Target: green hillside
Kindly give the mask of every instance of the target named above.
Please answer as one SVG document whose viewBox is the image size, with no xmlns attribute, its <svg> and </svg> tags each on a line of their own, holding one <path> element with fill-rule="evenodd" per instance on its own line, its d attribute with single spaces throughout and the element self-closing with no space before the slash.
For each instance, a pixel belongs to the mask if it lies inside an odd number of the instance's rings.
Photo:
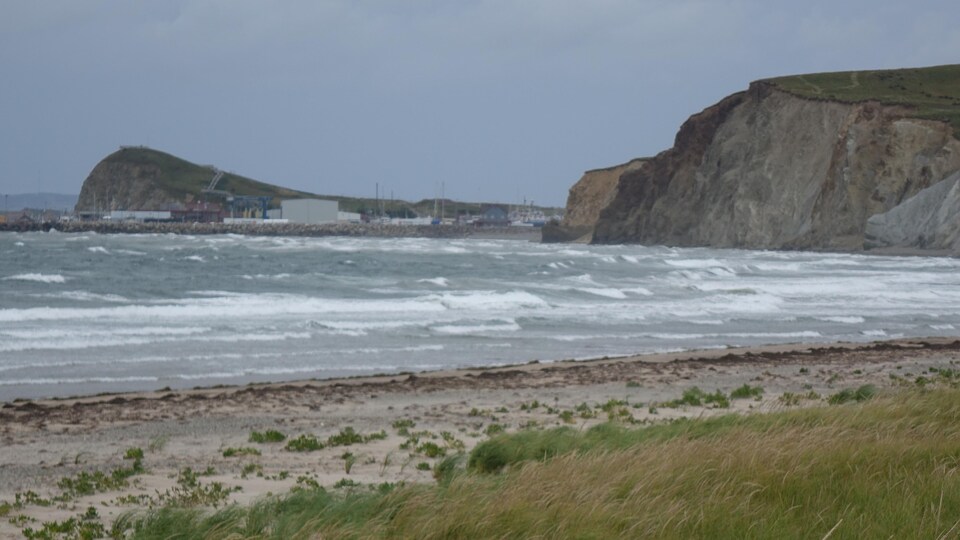
<svg viewBox="0 0 960 540">
<path fill-rule="evenodd" d="M 434 202 L 431 198 L 415 202 L 395 200 L 378 201 L 374 198 L 353 197 L 318 194 L 290 189 L 226 172 L 217 184 L 215 189 L 242 196 L 265 196 L 274 197 L 269 206 L 278 208 L 282 200 L 300 198 L 320 198 L 339 201 L 340 211 L 371 213 L 379 206 L 384 214 L 396 217 L 412 217 L 434 215 Z M 159 169 L 158 188 L 167 193 L 173 200 L 182 201 L 188 198 L 218 200 L 218 195 L 203 195 L 202 190 L 208 187 L 214 174 L 210 166 L 199 165 L 161 151 L 145 147 L 123 147 L 103 160 L 107 163 L 121 163 L 139 165 L 155 166 Z M 460 214 L 480 215 L 483 207 L 490 203 L 456 201 L 447 199 L 443 204 L 445 217 L 453 217 Z M 556 208 L 537 207 L 549 215 L 561 210 Z"/>
<path fill-rule="evenodd" d="M 953 126 L 955 137 L 960 138 L 960 64 L 921 68 L 914 68 L 887 70 L 841 72 L 811 74 L 772 78 L 764 81 L 796 95 L 809 98 L 850 102 L 859 102 L 875 100 L 885 104 L 903 105 L 915 109 L 915 117 L 946 121 Z"/>
</svg>

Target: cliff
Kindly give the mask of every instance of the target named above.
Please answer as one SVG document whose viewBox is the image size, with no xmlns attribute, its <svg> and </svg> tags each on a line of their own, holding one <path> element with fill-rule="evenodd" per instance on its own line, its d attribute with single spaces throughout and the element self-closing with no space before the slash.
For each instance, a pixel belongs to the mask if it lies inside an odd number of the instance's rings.
<svg viewBox="0 0 960 540">
<path fill-rule="evenodd" d="M 638 158 L 623 164 L 601 169 L 586 171 L 579 181 L 569 191 L 566 208 L 562 224 L 550 222 L 543 228 L 543 242 L 563 242 L 572 241 L 587 242 L 592 238 L 593 230 L 601 211 L 609 205 L 616 193 L 617 182 L 623 173 L 635 170 L 648 160 L 645 158 Z"/>
<path fill-rule="evenodd" d="M 960 123 L 960 65 L 923 69 L 814 75 L 760 81 L 691 117 L 678 131 L 673 147 L 619 175 L 607 205 L 598 212 L 592 207 L 584 215 L 597 215 L 592 236 L 593 243 L 631 243 L 752 248 L 862 250 L 868 218 L 884 213 L 960 169 L 960 142 L 954 136 L 955 124 Z M 578 204 L 572 189 L 567 214 Z"/>
<path fill-rule="evenodd" d="M 201 166 L 163 152 L 144 147 L 123 147 L 109 155 L 97 164 L 83 183 L 76 207 L 76 211 L 145 210 L 164 210 L 175 204 L 191 202 L 200 198 L 202 190 L 210 184 L 215 171 L 209 166 Z M 312 194 L 288 189 L 226 172 L 217 184 L 217 189 L 244 196 L 268 196 L 276 198 L 274 204 L 285 198 L 316 197 Z"/>
</svg>

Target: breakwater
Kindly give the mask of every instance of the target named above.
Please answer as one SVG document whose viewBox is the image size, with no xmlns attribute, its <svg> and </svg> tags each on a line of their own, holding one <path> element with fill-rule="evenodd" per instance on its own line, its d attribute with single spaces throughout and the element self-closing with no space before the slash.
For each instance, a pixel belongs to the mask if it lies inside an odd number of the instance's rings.
<svg viewBox="0 0 960 540">
<path fill-rule="evenodd" d="M 481 227 L 458 225 L 429 225 L 415 226 L 384 224 L 356 224 L 344 223 L 313 225 L 309 224 L 279 223 L 275 224 L 267 223 L 242 224 L 159 222 L 153 223 L 97 221 L 76 221 L 72 222 L 48 222 L 10 223 L 0 224 L 0 231 L 27 232 L 55 230 L 66 233 L 94 232 L 100 234 L 172 234 L 205 235 L 230 234 L 262 236 L 296 236 L 315 237 L 336 236 L 359 237 L 442 238 L 497 238 L 539 241 L 541 236 L 540 228 L 528 227 Z"/>
</svg>

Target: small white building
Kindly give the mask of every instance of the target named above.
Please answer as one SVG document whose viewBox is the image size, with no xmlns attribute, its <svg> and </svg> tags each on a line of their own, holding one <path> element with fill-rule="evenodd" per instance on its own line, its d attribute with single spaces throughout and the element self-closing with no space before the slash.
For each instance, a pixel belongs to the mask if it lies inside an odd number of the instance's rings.
<svg viewBox="0 0 960 540">
<path fill-rule="evenodd" d="M 313 224 L 336 223 L 338 219 L 338 201 L 314 199 L 293 199 L 281 201 L 282 218 L 290 223 Z"/>
<path fill-rule="evenodd" d="M 138 222 L 151 221 L 163 221 L 170 220 L 172 215 L 170 211 L 125 211 L 113 210 L 104 218 L 113 221 L 134 221 Z"/>
</svg>

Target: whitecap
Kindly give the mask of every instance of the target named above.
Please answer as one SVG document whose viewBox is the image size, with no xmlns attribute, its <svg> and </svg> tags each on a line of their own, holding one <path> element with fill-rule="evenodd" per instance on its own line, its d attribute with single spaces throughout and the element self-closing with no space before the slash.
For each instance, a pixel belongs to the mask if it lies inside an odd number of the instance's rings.
<svg viewBox="0 0 960 540">
<path fill-rule="evenodd" d="M 3 278 L 5 280 L 10 280 L 29 281 L 47 283 L 64 283 L 68 279 L 59 274 L 24 273 L 26 274 L 19 274 Z"/>
<path fill-rule="evenodd" d="M 613 288 L 579 288 L 576 290 L 598 296 L 617 299 L 623 299 L 627 298 L 626 294 L 621 290 Z"/>
<path fill-rule="evenodd" d="M 830 316 L 828 317 L 818 317 L 817 319 L 822 321 L 829 322 L 839 323 L 844 324 L 856 324 L 865 323 L 865 318 L 858 316 Z"/>
<path fill-rule="evenodd" d="M 448 287 L 449 285 L 447 278 L 441 277 L 437 277 L 435 278 L 430 278 L 420 279 L 416 281 L 419 283 L 427 283 L 442 287 Z"/>
</svg>

